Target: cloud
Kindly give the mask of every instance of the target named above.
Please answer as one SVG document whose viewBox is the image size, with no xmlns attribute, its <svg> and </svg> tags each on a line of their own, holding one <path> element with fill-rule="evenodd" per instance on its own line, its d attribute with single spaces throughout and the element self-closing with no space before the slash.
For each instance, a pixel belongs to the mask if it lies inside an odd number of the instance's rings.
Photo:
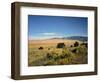
<svg viewBox="0 0 100 82">
<path fill-rule="evenodd" d="M 61 38 L 64 37 L 60 34 L 55 33 L 51 32 L 47 32 L 43 33 L 38 33 L 37 35 L 33 36 L 29 36 L 29 40 L 38 40 L 41 39 L 39 40 L 44 39 L 57 38 Z"/>
<path fill-rule="evenodd" d="M 54 33 L 41 33 L 44 35 L 49 36 L 54 36 L 58 34 Z"/>
</svg>

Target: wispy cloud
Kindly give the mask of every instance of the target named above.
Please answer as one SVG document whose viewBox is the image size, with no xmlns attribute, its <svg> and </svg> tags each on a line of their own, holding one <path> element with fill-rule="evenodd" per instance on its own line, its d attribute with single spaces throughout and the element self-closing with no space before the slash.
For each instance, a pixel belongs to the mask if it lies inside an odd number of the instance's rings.
<svg viewBox="0 0 100 82">
<path fill-rule="evenodd" d="M 54 33 L 51 33 L 47 32 L 49 33 L 40 33 L 47 36 L 53 36 L 58 34 Z"/>
<path fill-rule="evenodd" d="M 56 38 L 60 38 L 64 37 L 60 34 L 55 33 L 51 32 L 48 32 L 44 33 L 39 33 L 35 36 L 29 36 L 29 40 L 35 39 L 34 40 L 38 39 L 42 40 L 40 39 L 45 39 Z"/>
</svg>

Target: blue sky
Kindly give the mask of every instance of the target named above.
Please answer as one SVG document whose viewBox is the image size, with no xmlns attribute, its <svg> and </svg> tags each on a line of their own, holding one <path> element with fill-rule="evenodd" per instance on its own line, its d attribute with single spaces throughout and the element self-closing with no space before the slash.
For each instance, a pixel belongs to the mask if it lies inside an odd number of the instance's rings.
<svg viewBox="0 0 100 82">
<path fill-rule="evenodd" d="M 88 24 L 86 23 L 88 23 L 88 19 L 84 17 L 72 17 L 56 16 L 44 16 L 32 15 L 28 15 L 28 33 L 29 39 L 44 39 L 55 38 L 59 37 L 58 38 L 62 37 L 77 36 L 87 36 L 87 28 Z"/>
</svg>

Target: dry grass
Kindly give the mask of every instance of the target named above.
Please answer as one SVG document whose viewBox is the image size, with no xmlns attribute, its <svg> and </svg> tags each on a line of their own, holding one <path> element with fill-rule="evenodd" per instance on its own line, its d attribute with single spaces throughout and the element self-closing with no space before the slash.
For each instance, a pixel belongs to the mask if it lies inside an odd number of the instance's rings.
<svg viewBox="0 0 100 82">
<path fill-rule="evenodd" d="M 87 63 L 87 48 L 85 46 L 71 47 L 70 46 L 74 44 L 76 41 L 80 44 L 83 42 L 76 40 L 57 39 L 49 39 L 47 40 L 29 40 L 29 45 L 28 60 L 28 65 L 31 66 L 37 66 L 52 65 L 63 65 L 67 64 L 65 65 L 74 64 L 83 64 Z M 58 48 L 56 47 L 58 43 L 64 43 L 66 47 L 64 48 Z M 73 53 L 72 50 L 75 49 L 79 52 L 76 53 Z M 43 47 L 44 48 L 40 50 L 39 47 Z"/>
<path fill-rule="evenodd" d="M 57 43 L 65 43 L 65 44 L 68 48 L 69 46 L 74 44 L 76 41 L 80 43 L 81 42 L 77 40 L 73 40 L 59 39 L 50 39 L 46 40 L 29 40 L 29 45 L 30 49 L 32 47 L 37 47 L 41 46 L 45 47 L 49 47 L 53 46 L 53 47 L 57 45 Z"/>
</svg>

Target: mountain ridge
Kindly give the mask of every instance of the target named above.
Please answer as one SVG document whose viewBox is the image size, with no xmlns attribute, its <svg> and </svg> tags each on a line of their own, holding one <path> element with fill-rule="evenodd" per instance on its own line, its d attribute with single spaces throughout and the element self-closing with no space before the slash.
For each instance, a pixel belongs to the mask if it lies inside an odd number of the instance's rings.
<svg viewBox="0 0 100 82">
<path fill-rule="evenodd" d="M 56 37 L 51 39 L 66 39 L 73 40 L 86 41 L 88 40 L 88 37 L 86 36 L 71 36 L 67 37 L 58 38 Z"/>
</svg>

